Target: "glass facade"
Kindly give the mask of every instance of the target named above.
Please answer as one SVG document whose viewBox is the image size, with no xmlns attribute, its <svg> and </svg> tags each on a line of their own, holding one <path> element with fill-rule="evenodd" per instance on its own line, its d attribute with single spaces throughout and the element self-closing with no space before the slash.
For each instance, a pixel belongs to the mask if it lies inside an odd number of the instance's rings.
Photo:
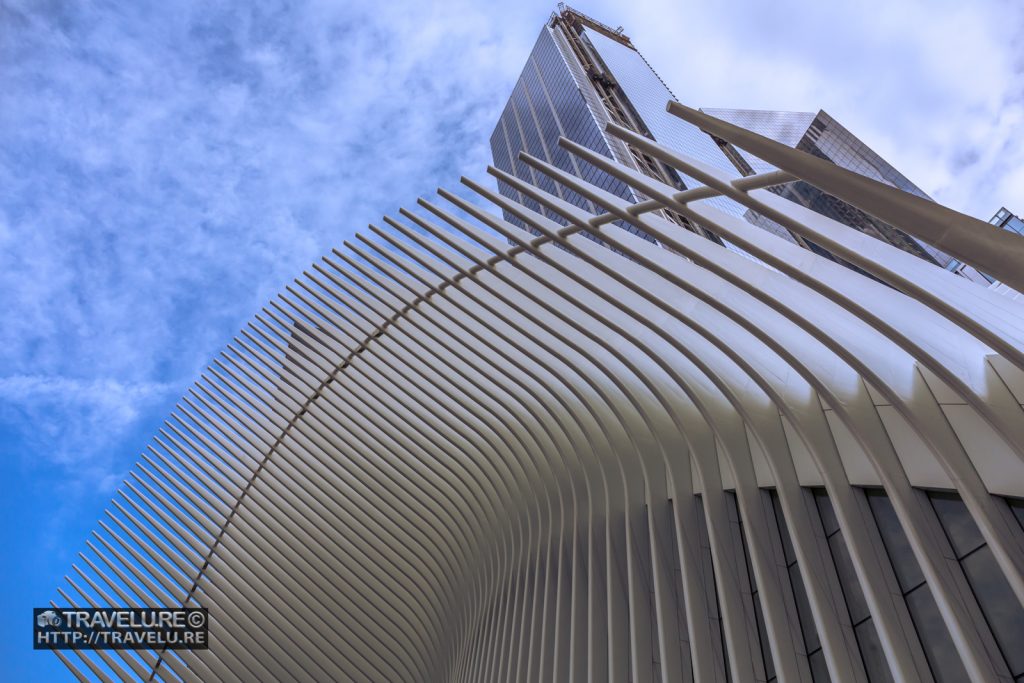
<svg viewBox="0 0 1024 683">
<path fill-rule="evenodd" d="M 727 642 L 725 638 L 723 622 L 718 594 L 718 588 L 714 573 L 715 568 L 711 544 L 707 530 L 706 512 L 704 508 L 702 497 L 697 495 L 698 504 L 696 508 L 698 520 L 698 527 L 701 562 L 699 569 L 701 576 L 701 582 L 705 589 L 705 597 L 708 610 L 708 618 L 712 623 L 710 631 L 712 638 L 711 646 L 714 651 L 714 660 L 717 668 L 722 667 L 717 671 L 723 675 L 718 678 L 725 680 L 730 679 L 729 656 Z"/>
<path fill-rule="evenodd" d="M 603 130 L 604 123 L 595 113 L 598 109 L 584 97 L 578 73 L 574 73 L 564 38 L 549 26 L 544 26 L 490 140 L 494 165 L 499 168 L 591 213 L 603 213 L 593 203 L 574 192 L 555 183 L 542 173 L 537 173 L 518 158 L 520 151 L 526 152 L 631 202 L 636 201 L 636 197 L 628 186 L 585 161 L 569 154 L 557 144 L 559 137 L 563 136 L 605 156 L 617 158 Z M 535 201 L 525 198 L 505 183 L 499 182 L 499 192 L 563 225 L 565 220 L 549 211 L 542 211 Z M 506 213 L 505 219 L 520 227 L 526 227 L 520 220 Z M 634 227 L 622 225 L 647 239 L 652 239 Z"/>
<path fill-rule="evenodd" d="M 624 96 L 624 100 L 637 120 L 633 127 L 640 129 L 659 142 L 721 170 L 733 172 L 732 165 L 716 144 L 713 138 L 696 127 L 666 112 L 666 103 L 675 97 L 639 52 L 595 31 L 584 31 L 583 38 L 593 48 L 597 58 Z M 742 216 L 746 209 L 736 203 L 721 196 L 704 201 L 710 205 L 737 216 Z M 701 184 L 691 178 L 673 171 L 677 187 L 694 187 Z"/>
<path fill-rule="evenodd" d="M 571 191 L 558 186 L 517 159 L 520 152 L 526 152 L 631 202 L 645 199 L 623 183 L 582 160 L 572 157 L 558 146 L 559 135 L 682 190 L 697 183 L 604 132 L 608 122 L 614 122 L 683 151 L 718 168 L 731 171 L 731 165 L 710 136 L 664 111 L 667 100 L 676 99 L 626 37 L 566 8 L 543 28 L 490 139 L 494 166 L 595 214 L 603 211 Z M 720 209 L 741 217 L 745 211 L 740 205 L 723 197 L 707 200 Z M 666 217 L 719 243 L 717 236 L 668 211 Z M 651 236 L 623 221 L 614 224 L 653 242 Z M 522 199 L 509 185 L 499 182 L 499 191 L 512 199 Z M 506 214 L 505 218 L 520 227 L 527 228 L 520 220 Z M 528 198 L 523 203 L 535 211 L 540 208 Z M 547 212 L 541 212 L 556 221 L 565 222 Z"/>
<path fill-rule="evenodd" d="M 990 221 L 991 224 L 1003 229 L 1020 235 L 1024 235 L 1024 220 L 1013 214 L 1004 207 L 996 213 Z"/>
<path fill-rule="evenodd" d="M 814 496 L 830 555 L 838 577 L 841 590 L 867 677 L 871 683 L 890 683 L 894 680 L 887 664 L 873 619 L 870 613 L 841 529 L 837 520 L 832 503 L 823 489 L 815 489 Z"/>
<path fill-rule="evenodd" d="M 1010 212 L 1007 208 L 1001 207 L 988 222 L 995 227 L 1020 235 L 1024 235 L 1024 220 Z M 957 260 L 950 269 L 963 276 L 985 285 L 1000 285 L 994 277 L 962 262 Z M 1002 288 L 1010 289 L 1003 284 Z"/>
<path fill-rule="evenodd" d="M 936 521 L 949 542 L 948 556 L 955 559 L 961 570 L 962 585 L 975 602 L 979 616 L 977 628 L 992 637 L 993 653 L 1001 659 L 999 668 L 1018 682 L 1024 681 L 1024 611 L 962 500 L 952 491 L 921 491 L 922 500 L 934 511 Z M 919 647 L 925 663 L 936 683 L 967 681 L 967 675 L 926 580 L 890 500 L 882 489 L 863 489 L 862 500 L 877 528 L 868 532 L 875 537 L 883 550 L 915 633 L 907 635 Z M 894 679 L 831 501 L 823 488 L 808 489 L 809 510 L 816 510 L 818 519 L 811 523 L 825 540 L 834 572 L 868 683 L 892 683 Z M 764 490 L 764 513 L 768 520 L 785 602 L 790 605 L 799 625 L 810 678 L 815 683 L 829 681 L 823 651 L 778 495 L 773 489 Z M 759 648 L 760 660 L 754 659 L 756 680 L 772 682 L 777 679 L 767 639 L 757 586 L 750 563 L 743 521 L 733 492 L 727 492 L 730 535 L 745 566 L 736 568 L 750 592 L 744 591 L 744 609 L 751 624 L 752 646 Z M 716 623 L 714 648 L 721 648 L 719 661 L 727 667 L 717 602 L 712 593 L 708 600 Z M 705 581 L 713 587 L 713 563 L 708 540 L 701 523 L 701 545 L 704 556 Z M 1024 527 L 1024 500 L 1005 499 L 1011 511 Z"/>
<path fill-rule="evenodd" d="M 490 139 L 494 166 L 590 212 L 601 213 L 601 209 L 518 160 L 522 150 L 633 203 L 644 199 L 620 181 L 561 150 L 557 138 L 564 137 L 682 190 L 700 184 L 604 132 L 608 122 L 615 122 L 718 169 L 750 175 L 775 170 L 771 165 L 716 138 L 666 112 L 665 105 L 674 95 L 620 29 L 614 30 L 562 5 L 542 29 Z M 707 113 L 926 199 L 927 195 L 824 111 L 813 113 L 730 109 L 703 109 Z M 955 270 L 960 261 L 802 181 L 770 189 L 775 193 L 944 268 Z M 703 201 L 845 266 L 853 267 L 813 242 L 798 237 L 773 221 L 725 197 L 716 197 Z M 749 257 L 743 250 L 673 212 L 665 212 L 665 217 Z M 559 223 L 565 222 L 500 181 L 498 191 Z M 654 242 L 645 232 L 621 220 L 614 224 Z M 523 228 L 528 227 L 516 217 L 506 214 L 507 221 Z"/>
<path fill-rule="evenodd" d="M 867 490 L 871 510 L 880 533 L 890 562 L 896 575 L 902 595 L 909 611 L 933 676 L 937 683 L 969 680 L 958 656 L 952 639 L 942 619 L 932 594 L 890 501 L 882 490 Z"/>
<path fill-rule="evenodd" d="M 778 496 L 775 491 L 766 491 L 771 509 L 770 515 L 773 519 L 780 536 L 785 575 L 788 580 L 788 588 L 792 591 L 793 601 L 797 609 L 804 649 L 814 683 L 828 683 L 829 679 L 824 659 L 824 654 L 807 597 L 803 580 Z M 769 683 L 777 679 L 772 675 L 767 679 Z"/>
<path fill-rule="evenodd" d="M 928 497 L 937 515 L 967 582 L 990 629 L 1008 669 L 1016 681 L 1024 680 L 1024 613 L 1016 599 L 1009 584 L 997 564 L 995 558 L 962 500 L 956 494 L 944 492 L 929 492 Z"/>
<path fill-rule="evenodd" d="M 926 199 L 930 197 L 833 118 L 823 111 L 817 113 L 719 109 L 702 109 L 705 113 L 831 162 L 844 168 Z M 770 189 L 775 193 L 941 267 L 951 269 L 957 265 L 957 260 L 941 251 L 803 181 L 799 181 Z M 771 171 L 775 168 L 761 159 L 721 141 L 722 147 L 737 169 L 745 175 Z M 849 265 L 815 244 L 793 235 L 773 221 L 752 211 L 747 214 L 748 220 L 831 259 Z"/>
</svg>

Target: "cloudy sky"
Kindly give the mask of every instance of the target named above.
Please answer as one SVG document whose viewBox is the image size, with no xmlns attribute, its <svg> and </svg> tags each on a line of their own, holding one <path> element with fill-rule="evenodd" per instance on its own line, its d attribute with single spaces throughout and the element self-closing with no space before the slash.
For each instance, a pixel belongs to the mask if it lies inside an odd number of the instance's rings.
<svg viewBox="0 0 1024 683">
<path fill-rule="evenodd" d="M 480 177 L 490 156 L 486 141 L 552 3 L 443 1 L 138 2 L 0 0 L 0 419 L 0 464 L 3 564 L 0 639 L 8 680 L 28 680 L 38 670 L 62 672 L 52 654 L 27 651 L 29 608 L 46 604 L 127 469 L 193 377 L 255 310 L 303 267 L 371 221 L 465 174 Z M 690 106 L 827 110 L 939 201 L 986 220 L 1002 205 L 1024 213 L 1024 5 L 1017 0 L 759 1 L 600 0 L 576 6 L 612 26 L 621 24 L 678 97 Z"/>
</svg>

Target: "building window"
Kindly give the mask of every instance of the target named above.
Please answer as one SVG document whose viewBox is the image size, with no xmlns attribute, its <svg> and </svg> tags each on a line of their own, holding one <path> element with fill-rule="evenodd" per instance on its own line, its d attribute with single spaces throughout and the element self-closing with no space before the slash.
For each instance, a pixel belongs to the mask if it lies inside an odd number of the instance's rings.
<svg viewBox="0 0 1024 683">
<path fill-rule="evenodd" d="M 889 498 L 882 489 L 870 489 L 866 491 L 871 510 L 897 578 L 904 598 L 934 678 L 937 683 L 955 683 L 968 680 L 967 675 L 929 587 L 919 566 Z"/>
<path fill-rule="evenodd" d="M 892 683 L 893 679 L 878 636 L 876 627 L 871 616 L 858 579 L 830 499 L 824 489 L 814 489 L 814 496 L 833 562 L 837 572 L 842 593 L 846 605 L 867 677 L 870 683 Z"/>
<path fill-rule="evenodd" d="M 988 625 L 1011 674 L 1016 677 L 1024 676 L 1024 610 L 1005 577 L 967 508 L 959 496 L 951 492 L 929 492 L 928 496 Z"/>
</svg>

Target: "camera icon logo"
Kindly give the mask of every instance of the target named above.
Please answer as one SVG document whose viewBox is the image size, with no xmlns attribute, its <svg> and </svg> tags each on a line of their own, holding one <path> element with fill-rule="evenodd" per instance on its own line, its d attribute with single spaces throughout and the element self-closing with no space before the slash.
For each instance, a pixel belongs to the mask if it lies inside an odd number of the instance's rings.
<svg viewBox="0 0 1024 683">
<path fill-rule="evenodd" d="M 53 610 L 47 610 L 37 615 L 36 621 L 39 628 L 43 628 L 48 626 L 55 627 L 59 627 L 62 621 L 60 616 Z"/>
</svg>

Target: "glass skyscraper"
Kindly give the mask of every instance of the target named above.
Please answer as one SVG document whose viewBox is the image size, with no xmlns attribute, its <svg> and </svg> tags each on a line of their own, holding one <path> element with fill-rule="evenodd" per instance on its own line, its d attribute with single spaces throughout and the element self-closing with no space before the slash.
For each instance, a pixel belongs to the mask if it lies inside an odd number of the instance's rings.
<svg viewBox="0 0 1024 683">
<path fill-rule="evenodd" d="M 989 222 L 994 225 L 1003 229 L 1020 235 L 1024 235 L 1024 221 L 1020 217 L 1013 214 L 1004 207 L 997 212 Z"/>
<path fill-rule="evenodd" d="M 630 201 L 639 200 L 634 190 L 584 161 L 571 157 L 556 144 L 560 135 L 681 189 L 696 182 L 604 132 L 609 120 L 677 148 L 723 170 L 734 170 L 711 137 L 694 127 L 666 113 L 664 104 L 674 96 L 620 29 L 613 29 L 561 4 L 542 30 L 490 139 L 495 166 L 591 212 L 600 212 L 594 205 L 570 190 L 566 191 L 516 158 L 522 150 Z M 504 183 L 498 183 L 501 193 L 539 212 L 539 206 Z M 743 207 L 723 197 L 707 201 L 735 215 L 743 215 Z M 673 213 L 667 217 L 718 242 L 717 237 Z M 620 223 L 625 228 L 650 239 L 632 226 Z M 522 223 L 510 215 L 505 218 L 522 227 Z M 545 211 L 546 216 L 560 222 L 560 218 Z"/>
<path fill-rule="evenodd" d="M 998 228 L 1020 235 L 1024 235 L 1024 220 L 1011 212 L 1006 207 L 1001 207 L 988 222 Z M 971 266 L 956 260 L 951 270 L 974 281 L 993 286 L 999 286 L 998 281 L 990 275 L 979 271 Z M 1000 291 L 1007 291 L 1007 287 L 1003 286 Z M 1018 296 L 1020 294 L 1012 290 L 1008 290 Z"/>
<path fill-rule="evenodd" d="M 926 199 L 931 198 L 852 133 L 824 111 L 816 113 L 702 108 L 705 113 L 831 162 L 837 165 Z M 801 180 L 771 189 L 777 194 L 942 267 L 952 270 L 959 262 L 953 257 L 854 207 Z M 771 165 L 723 141 L 719 141 L 720 146 L 741 174 L 749 175 L 776 170 Z M 754 212 L 747 212 L 746 218 L 754 223 L 833 260 L 842 261 L 818 246 L 795 235 L 773 221 Z"/>
<path fill-rule="evenodd" d="M 566 191 L 516 158 L 521 150 L 629 200 L 640 201 L 635 191 L 586 162 L 570 156 L 556 144 L 560 135 L 682 190 L 700 184 L 603 131 L 610 120 L 719 169 L 749 175 L 776 170 L 768 164 L 665 112 L 665 101 L 677 99 L 620 28 L 613 29 L 561 3 L 542 29 L 490 139 L 494 166 L 596 214 L 600 210 L 570 190 Z M 814 113 L 704 108 L 704 112 L 929 200 L 924 192 L 824 111 Z M 954 270 L 960 262 L 941 251 L 802 181 L 772 188 L 774 192 L 941 267 Z M 704 201 L 846 266 L 850 265 L 812 242 L 800 238 L 778 224 L 721 196 Z M 563 220 L 499 181 L 500 192 L 557 221 Z M 719 237 L 673 212 L 664 212 L 669 219 L 720 243 Z M 629 224 L 620 221 L 615 224 L 653 240 Z M 506 215 L 506 220 L 525 228 L 515 217 Z"/>
</svg>

